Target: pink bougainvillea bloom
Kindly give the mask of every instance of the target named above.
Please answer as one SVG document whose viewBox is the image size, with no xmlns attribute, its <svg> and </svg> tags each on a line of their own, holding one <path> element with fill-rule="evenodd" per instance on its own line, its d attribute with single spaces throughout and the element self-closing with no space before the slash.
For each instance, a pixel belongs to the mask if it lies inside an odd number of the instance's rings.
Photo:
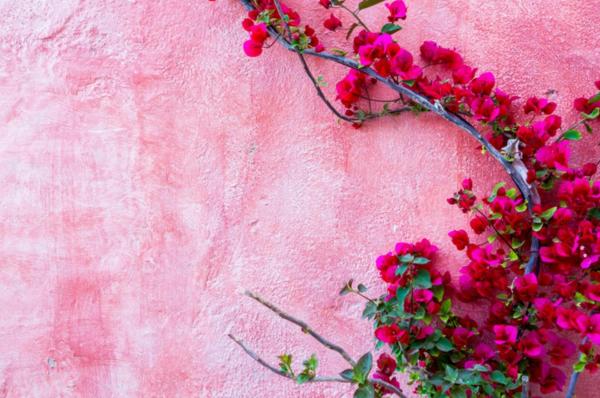
<svg viewBox="0 0 600 398">
<path fill-rule="evenodd" d="M 538 288 L 538 282 L 537 277 L 534 272 L 515 279 L 515 288 L 516 294 L 519 299 L 523 301 L 530 301 L 534 299 L 537 294 Z"/>
<path fill-rule="evenodd" d="M 519 341 L 519 347 L 525 356 L 532 358 L 540 358 L 544 353 L 544 348 L 539 335 L 535 332 L 531 332 Z"/>
<path fill-rule="evenodd" d="M 342 22 L 336 17 L 332 14 L 331 13 L 330 17 L 323 22 L 323 26 L 327 29 L 333 31 L 342 26 Z"/>
<path fill-rule="evenodd" d="M 494 340 L 497 345 L 512 344 L 516 343 L 518 332 L 518 327 L 511 325 L 494 325 L 493 329 L 495 336 Z"/>
<path fill-rule="evenodd" d="M 548 352 L 548 356 L 550 357 L 552 363 L 559 366 L 564 365 L 568 359 L 576 353 L 577 349 L 576 345 L 571 341 L 567 339 L 563 338 L 558 338 L 553 344 L 551 348 Z"/>
<path fill-rule="evenodd" d="M 386 353 L 382 353 L 379 357 L 377 361 L 377 369 L 382 373 L 388 376 L 392 375 L 395 372 L 397 364 L 394 358 Z"/>
<path fill-rule="evenodd" d="M 262 54 L 262 47 L 263 47 L 262 43 L 258 43 L 252 40 L 248 40 L 244 42 L 243 47 L 245 54 L 250 57 L 256 57 Z"/>
<path fill-rule="evenodd" d="M 567 141 L 562 141 L 548 146 L 544 146 L 537 151 L 535 157 L 540 164 L 546 167 L 554 168 L 558 170 L 565 171 L 569 169 L 569 165 L 570 149 Z"/>
<path fill-rule="evenodd" d="M 391 22 L 395 22 L 400 19 L 406 19 L 407 13 L 407 8 L 403 0 L 396 0 L 391 3 L 386 3 L 385 6 L 389 10 L 390 14 L 387 19 Z"/>
<path fill-rule="evenodd" d="M 551 367 L 543 379 L 539 381 L 540 387 L 540 392 L 544 394 L 550 394 L 557 391 L 562 391 L 566 381 L 566 376 L 563 371 L 556 367 Z"/>
<path fill-rule="evenodd" d="M 542 321 L 545 325 L 549 326 L 553 324 L 556 318 L 556 310 L 555 306 L 550 299 L 546 298 L 536 298 L 533 302 L 534 307 L 537 311 L 537 315 L 538 319 Z"/>
<path fill-rule="evenodd" d="M 426 289 L 414 289 L 413 294 L 413 300 L 418 303 L 428 303 L 432 300 L 433 296 L 433 294 L 430 290 Z"/>
<path fill-rule="evenodd" d="M 377 370 L 374 372 L 373 377 L 375 379 L 382 380 L 398 388 L 400 387 L 399 383 L 395 377 L 391 377 L 395 371 L 397 364 L 393 357 L 383 352 L 379 357 L 377 361 Z M 393 392 L 389 390 L 377 385 L 375 389 L 380 389 L 382 396 Z"/>
<path fill-rule="evenodd" d="M 466 65 L 463 65 L 458 68 L 452 72 L 452 76 L 455 84 L 467 84 L 473 79 L 477 69 L 472 68 Z"/>
<path fill-rule="evenodd" d="M 319 0 L 319 4 L 323 6 L 324 8 L 329 9 L 331 5 L 330 0 Z"/>
<path fill-rule="evenodd" d="M 495 84 L 495 79 L 494 75 L 490 72 L 485 72 L 472 81 L 469 86 L 473 93 L 480 95 L 489 95 L 491 92 Z"/>
<path fill-rule="evenodd" d="M 381 341 L 388 344 L 395 344 L 397 343 L 406 344 L 409 342 L 410 336 L 406 330 L 402 329 L 397 325 L 394 324 L 392 325 L 381 326 L 375 330 L 375 336 Z"/>
<path fill-rule="evenodd" d="M 524 106 L 524 111 L 526 114 L 530 113 L 539 114 L 543 113 L 550 114 L 554 112 L 557 106 L 557 104 L 548 100 L 544 98 L 530 97 Z"/>
<path fill-rule="evenodd" d="M 596 263 L 600 260 L 600 255 L 590 255 L 592 256 L 587 256 L 581 263 L 581 268 L 586 269 L 587 269 L 591 266 Z"/>
<path fill-rule="evenodd" d="M 474 218 L 470 221 L 470 225 L 473 230 L 477 235 L 482 234 L 486 230 L 488 226 L 488 222 L 486 217 L 479 215 Z"/>
<path fill-rule="evenodd" d="M 464 250 L 469 244 L 469 238 L 467 233 L 463 230 L 453 230 L 448 233 L 448 234 L 452 240 L 452 243 L 456 246 L 458 250 Z"/>
</svg>

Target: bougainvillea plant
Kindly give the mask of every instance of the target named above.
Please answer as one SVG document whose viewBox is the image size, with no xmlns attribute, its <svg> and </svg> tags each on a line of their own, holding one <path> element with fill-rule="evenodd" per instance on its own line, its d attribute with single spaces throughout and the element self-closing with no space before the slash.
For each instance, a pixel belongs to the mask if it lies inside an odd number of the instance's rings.
<svg viewBox="0 0 600 398">
<path fill-rule="evenodd" d="M 395 37 L 407 15 L 407 5 L 401 0 L 385 3 L 388 15 L 377 30 L 367 27 L 359 14 L 384 0 L 362 0 L 355 11 L 344 0 L 318 0 L 324 11 L 321 25 L 328 30 L 346 29 L 348 45 L 327 46 L 321 42 L 312 26 L 303 23 L 299 13 L 279 0 L 239 0 L 249 11 L 241 26 L 249 33 L 242 50 L 250 57 L 258 56 L 275 41 L 297 54 L 318 95 L 334 114 L 358 128 L 369 119 L 405 113 L 433 113 L 459 127 L 478 141 L 484 151 L 501 163 L 515 187 L 499 182 L 487 196 L 478 198 L 468 177 L 448 202 L 470 216 L 470 231 L 456 230 L 448 232 L 452 243 L 467 256 L 458 281 L 435 267 L 436 247 L 425 239 L 415 243 L 398 243 L 393 250 L 377 258 L 376 266 L 388 292 L 379 298 L 368 298 L 365 285 L 346 282 L 340 294 L 356 293 L 367 300 L 363 316 L 373 321 L 377 350 L 383 350 L 375 361 L 369 352 L 356 361 L 346 351 L 318 334 L 309 326 L 251 292 L 247 295 L 299 327 L 326 347 L 340 354 L 351 365 L 338 376 L 319 376 L 317 359 L 313 356 L 304 361 L 300 371 L 296 370 L 290 354 L 280 355 L 278 367 L 269 364 L 233 336 L 229 336 L 253 358 L 273 372 L 299 382 L 341 382 L 355 384 L 355 398 L 371 398 L 392 395 L 405 397 L 396 376 L 406 374 L 413 392 L 430 397 L 532 397 L 564 390 L 566 398 L 572 398 L 579 373 L 597 371 L 600 361 L 600 181 L 593 180 L 598 164 L 571 165 L 569 143 L 580 139 L 598 124 L 600 109 L 600 80 L 587 95 L 573 101 L 580 120 L 570 126 L 563 126 L 563 119 L 555 113 L 557 104 L 546 98 L 520 98 L 497 88 L 495 76 L 469 65 L 457 51 L 427 40 L 420 46 L 420 63 Z M 308 56 L 343 65 L 348 71 L 336 84 L 337 106 L 322 93 L 323 78 L 314 76 L 305 60 Z M 482 306 L 488 318 L 477 321 L 457 310 L 456 300 Z M 369 93 L 377 85 L 396 95 L 389 101 L 374 100 Z M 569 381 L 565 370 L 572 368 Z"/>
</svg>

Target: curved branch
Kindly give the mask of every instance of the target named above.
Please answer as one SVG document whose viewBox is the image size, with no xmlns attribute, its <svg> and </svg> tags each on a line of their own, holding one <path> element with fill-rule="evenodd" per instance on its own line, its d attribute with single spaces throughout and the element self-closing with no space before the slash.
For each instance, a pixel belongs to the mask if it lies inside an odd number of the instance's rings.
<svg viewBox="0 0 600 398">
<path fill-rule="evenodd" d="M 310 49 L 301 51 L 292 46 L 288 41 L 281 37 L 273 27 L 269 25 L 268 30 L 272 37 L 279 41 L 281 45 L 290 51 L 303 55 L 307 55 L 331 61 L 362 72 L 380 82 L 391 89 L 405 96 L 418 105 L 434 113 L 465 131 L 480 143 L 502 166 L 509 175 L 526 201 L 530 215 L 534 205 L 539 204 L 539 199 L 536 189 L 528 184 L 514 163 L 508 160 L 493 146 L 488 142 L 476 128 L 462 117 L 448 111 L 437 101 L 433 103 L 427 98 L 405 86 L 396 83 L 391 80 L 380 75 L 374 70 L 368 67 L 362 67 L 356 61 L 340 56 L 325 52 L 316 52 Z M 529 259 L 525 267 L 525 273 L 537 272 L 539 255 L 539 240 L 532 235 Z M 250 0 L 239 0 L 249 10 L 256 9 Z"/>
<path fill-rule="evenodd" d="M 351 366 L 355 366 L 356 362 L 352 358 L 344 349 L 326 339 L 314 331 L 308 324 L 286 313 L 274 305 L 249 291 L 246 291 L 244 294 L 266 307 L 276 314 L 280 317 L 300 327 L 303 332 L 308 334 L 317 340 L 321 344 L 331 350 L 335 351 L 345 359 Z"/>
</svg>

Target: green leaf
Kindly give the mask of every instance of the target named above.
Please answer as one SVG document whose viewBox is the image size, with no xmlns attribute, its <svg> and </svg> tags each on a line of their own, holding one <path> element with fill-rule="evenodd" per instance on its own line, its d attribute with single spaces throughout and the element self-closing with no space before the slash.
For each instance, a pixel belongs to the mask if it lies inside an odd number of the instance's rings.
<svg viewBox="0 0 600 398">
<path fill-rule="evenodd" d="M 346 39 L 347 41 L 350 37 L 352 33 L 359 25 L 360 24 L 354 23 L 353 23 L 349 29 L 346 35 Z"/>
<path fill-rule="evenodd" d="M 512 199 L 516 198 L 517 194 L 517 190 L 515 188 L 511 188 L 506 191 L 506 196 L 507 196 Z"/>
<path fill-rule="evenodd" d="M 432 289 L 434 296 L 437 301 L 441 301 L 443 299 L 444 295 L 444 289 L 443 285 L 435 285 L 437 286 L 433 286 Z"/>
<path fill-rule="evenodd" d="M 581 139 L 582 137 L 581 133 L 579 131 L 572 129 L 570 129 L 563 134 L 563 138 L 569 140 L 573 141 L 577 141 Z"/>
<path fill-rule="evenodd" d="M 421 265 L 427 264 L 431 261 L 430 260 L 424 257 L 416 257 L 413 261 L 414 264 Z"/>
<path fill-rule="evenodd" d="M 406 264 L 402 264 L 396 269 L 395 274 L 396 276 L 400 276 L 404 274 L 408 268 L 408 265 Z"/>
<path fill-rule="evenodd" d="M 363 386 L 357 389 L 354 394 L 354 398 L 374 398 L 375 394 L 374 389 L 372 385 L 366 385 L 368 386 Z"/>
<path fill-rule="evenodd" d="M 410 254 L 406 254 L 399 257 L 399 261 L 403 263 L 410 263 L 414 260 L 414 256 Z"/>
<path fill-rule="evenodd" d="M 359 284 L 357 287 L 357 288 L 360 293 L 363 293 L 367 291 L 369 289 L 363 284 Z"/>
<path fill-rule="evenodd" d="M 351 369 L 346 369 L 340 373 L 340 375 L 343 379 L 351 381 L 354 381 L 354 371 Z"/>
<path fill-rule="evenodd" d="M 589 210 L 588 215 L 590 218 L 594 218 L 595 219 L 600 220 L 600 208 L 598 208 L 597 207 Z"/>
<path fill-rule="evenodd" d="M 436 342 L 436 346 L 440 351 L 444 352 L 448 352 L 450 351 L 454 348 L 452 343 L 447 338 L 443 337 L 442 337 Z"/>
<path fill-rule="evenodd" d="M 299 384 L 303 384 L 310 380 L 311 379 L 310 376 L 304 373 L 302 373 L 296 377 L 296 382 Z"/>
<path fill-rule="evenodd" d="M 527 202 L 522 202 L 522 203 L 515 207 L 515 208 L 517 211 L 518 212 L 523 212 L 527 210 Z"/>
<path fill-rule="evenodd" d="M 403 305 L 406 297 L 410 291 L 410 288 L 408 287 L 405 287 L 397 289 L 396 294 L 397 299 L 400 304 Z"/>
<path fill-rule="evenodd" d="M 364 0 L 360 2 L 358 6 L 359 10 L 362 10 L 371 7 L 380 3 L 384 1 L 385 0 Z"/>
<path fill-rule="evenodd" d="M 491 244 L 496 241 L 497 236 L 496 234 L 492 234 L 487 237 L 488 244 L 489 243 Z"/>
<path fill-rule="evenodd" d="M 362 383 L 367 380 L 367 379 L 372 367 L 372 353 L 366 353 L 359 359 L 353 369 L 354 369 L 355 380 L 356 380 L 360 383 Z"/>
<path fill-rule="evenodd" d="M 582 115 L 581 115 L 584 119 L 591 120 L 596 119 L 600 114 L 600 108 L 595 108 L 593 111 L 588 114 L 582 113 Z"/>
<path fill-rule="evenodd" d="M 539 218 L 535 217 L 533 220 L 532 227 L 533 231 L 538 232 L 543 228 L 543 223 Z"/>
<path fill-rule="evenodd" d="M 492 194 L 497 195 L 498 195 L 498 191 L 501 190 L 499 189 L 503 187 L 507 184 L 503 181 L 502 181 L 493 186 L 495 187 L 493 188 L 492 189 Z"/>
<path fill-rule="evenodd" d="M 381 32 L 384 33 L 392 34 L 396 32 L 397 32 L 402 29 L 402 27 L 396 24 L 392 23 L 387 23 L 382 27 Z"/>
<path fill-rule="evenodd" d="M 377 311 L 377 306 L 376 302 L 368 301 L 365 306 L 365 308 L 362 314 L 362 318 L 371 319 L 373 318 Z"/>
<path fill-rule="evenodd" d="M 424 269 L 420 269 L 414 279 L 414 286 L 417 288 L 421 288 L 428 289 L 432 287 L 431 277 L 428 271 Z"/>
<path fill-rule="evenodd" d="M 314 371 L 317 369 L 318 364 L 318 360 L 314 353 L 312 354 L 309 359 L 305 360 L 303 363 L 304 367 L 309 370 Z"/>
<path fill-rule="evenodd" d="M 449 382 L 455 383 L 458 379 L 458 370 L 455 368 L 451 366 L 447 365 L 445 365 L 445 370 L 446 380 L 451 381 Z"/>
<path fill-rule="evenodd" d="M 555 207 L 550 208 L 545 211 L 541 214 L 541 218 L 547 221 L 554 215 L 557 209 L 556 205 Z"/>
<path fill-rule="evenodd" d="M 494 382 L 505 385 L 507 382 L 508 381 L 505 375 L 501 372 L 497 370 L 496 370 L 491 373 L 490 377 Z"/>
<path fill-rule="evenodd" d="M 600 101 L 600 92 L 597 93 L 597 94 L 592 97 L 588 100 L 588 104 L 592 104 L 596 102 Z"/>
<path fill-rule="evenodd" d="M 345 295 L 349 293 L 353 290 L 352 287 L 353 283 L 353 279 L 350 279 L 344 286 L 340 291 L 339 294 L 341 296 Z"/>
<path fill-rule="evenodd" d="M 336 48 L 331 48 L 330 51 L 331 52 L 336 55 L 340 56 L 344 57 L 343 56 L 347 55 L 347 52 L 344 50 Z"/>
</svg>

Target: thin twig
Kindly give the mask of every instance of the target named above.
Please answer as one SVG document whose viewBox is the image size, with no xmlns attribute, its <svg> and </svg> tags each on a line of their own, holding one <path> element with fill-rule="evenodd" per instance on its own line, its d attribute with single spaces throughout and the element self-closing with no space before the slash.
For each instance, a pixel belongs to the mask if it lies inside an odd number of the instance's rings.
<svg viewBox="0 0 600 398">
<path fill-rule="evenodd" d="M 367 26 L 361 19 L 356 12 L 353 11 L 348 8 L 342 4 L 339 5 L 339 6 L 351 14 L 356 20 L 358 24 L 359 25 L 363 27 L 366 31 L 371 32 L 371 31 Z"/>
<path fill-rule="evenodd" d="M 293 376 L 270 364 L 264 360 L 249 348 L 240 340 L 231 334 L 227 336 L 245 351 L 247 355 L 264 367 L 278 375 L 285 378 L 296 381 L 296 380 Z M 397 396 L 401 398 L 407 398 L 400 389 L 391 384 L 379 379 L 369 378 L 368 380 L 371 384 L 378 385 L 392 392 Z M 317 376 L 306 381 L 306 383 L 336 382 L 341 383 L 352 383 L 352 381 L 336 376 Z"/>
<path fill-rule="evenodd" d="M 238 345 L 253 359 L 260 364 L 278 375 L 295 381 L 294 377 L 288 373 L 281 370 L 265 361 L 254 352 L 250 349 L 240 340 L 231 334 L 228 334 L 228 337 L 234 341 Z M 332 382 L 351 383 L 351 381 L 335 376 L 332 377 L 328 376 L 318 376 L 311 379 L 306 382 Z"/>
<path fill-rule="evenodd" d="M 314 338 L 325 347 L 336 352 L 342 356 L 351 366 L 355 366 L 356 362 L 352 358 L 344 349 L 326 339 L 314 331 L 308 324 L 286 313 L 274 305 L 260 297 L 247 290 L 244 294 L 266 307 L 276 314 L 280 317 L 300 327 L 304 333 L 308 334 Z"/>
</svg>

